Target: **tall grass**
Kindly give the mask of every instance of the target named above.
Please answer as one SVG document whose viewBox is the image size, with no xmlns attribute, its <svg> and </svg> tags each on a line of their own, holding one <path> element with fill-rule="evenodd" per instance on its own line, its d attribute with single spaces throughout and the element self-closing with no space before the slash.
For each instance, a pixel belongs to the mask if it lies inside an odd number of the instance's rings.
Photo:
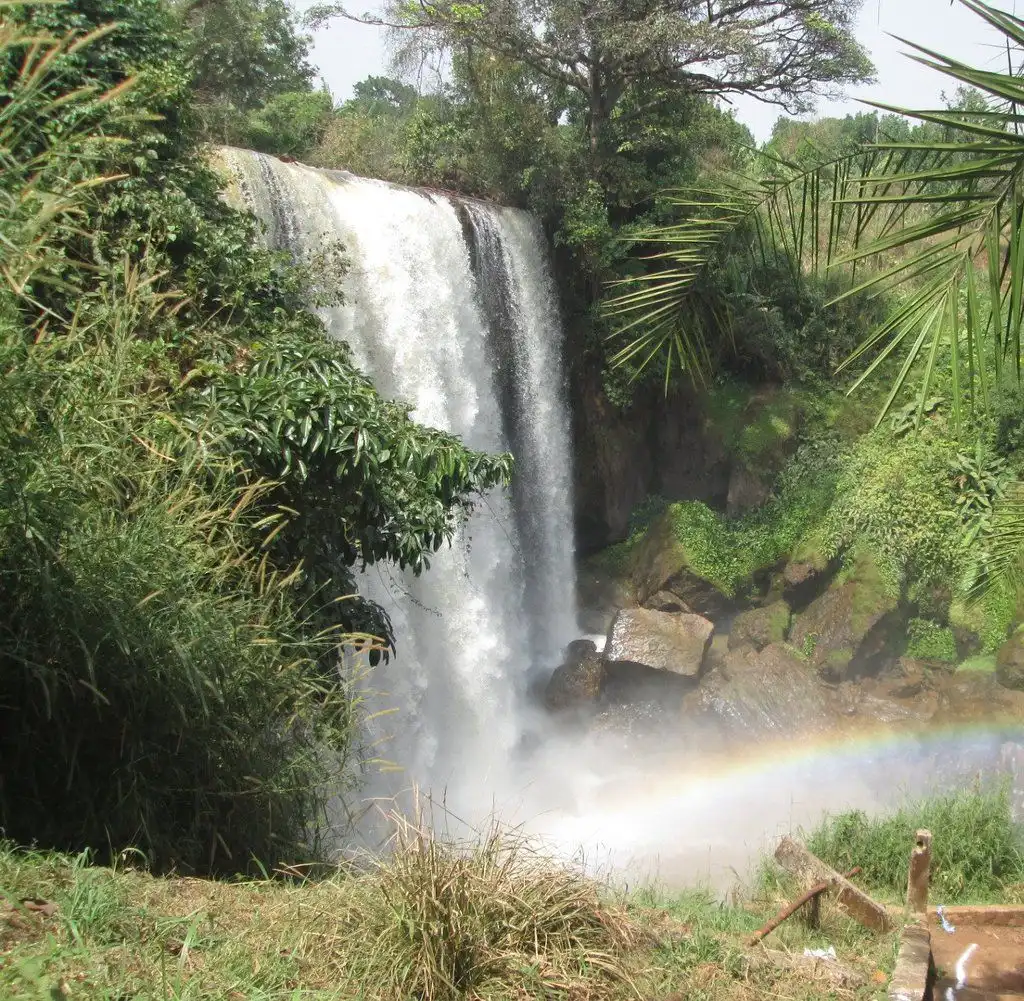
<svg viewBox="0 0 1024 1001">
<path fill-rule="evenodd" d="M 355 707 L 328 656 L 340 637 L 317 633 L 295 595 L 298 571 L 282 572 L 269 563 L 263 544 L 283 516 L 256 509 L 268 486 L 182 429 L 170 405 L 173 387 L 163 338 L 174 332 L 180 295 L 155 291 L 154 277 L 132 262 L 107 272 L 69 260 L 59 239 L 103 180 L 78 153 L 89 132 L 117 105 L 118 93 L 59 92 L 61 60 L 90 41 L 21 33 L 7 23 L 0 3 L 0 64 L 13 95 L 0 109 L 0 205 L 17 207 L 0 225 L 0 706 L 0 829 L 16 840 L 73 849 L 88 845 L 114 852 L 133 844 L 155 865 L 238 871 L 255 857 L 269 863 L 314 853 L 326 800 L 340 789 Z M 61 281 L 75 312 L 61 317 L 40 307 L 33 291 L 48 281 Z M 47 130 L 48 111 L 78 103 L 79 129 Z M 63 179 L 69 157 L 83 179 L 71 185 Z M 89 277 L 75 294 L 74 275 Z"/>
<path fill-rule="evenodd" d="M 934 797 L 908 802 L 891 814 L 874 818 L 859 810 L 827 817 L 809 836 L 808 848 L 839 871 L 861 866 L 863 884 L 901 899 L 906 891 L 910 851 L 916 830 L 923 828 L 932 831 L 932 895 L 937 903 L 979 901 L 999 898 L 1004 888 L 1024 881 L 1024 827 L 1013 822 L 1008 788 L 1004 786 L 992 787 L 977 786 Z"/>
</svg>

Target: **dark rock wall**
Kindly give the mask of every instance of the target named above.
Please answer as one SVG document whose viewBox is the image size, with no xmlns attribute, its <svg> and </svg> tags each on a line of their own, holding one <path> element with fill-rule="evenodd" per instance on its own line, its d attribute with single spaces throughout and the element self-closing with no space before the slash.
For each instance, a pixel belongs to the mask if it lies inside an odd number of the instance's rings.
<svg viewBox="0 0 1024 1001">
<path fill-rule="evenodd" d="M 677 389 L 666 400 L 658 390 L 622 411 L 609 401 L 603 390 L 600 366 L 585 359 L 570 366 L 570 389 L 573 417 L 577 549 L 582 557 L 627 537 L 631 511 L 647 497 L 655 493 L 673 501 L 693 498 L 723 508 L 729 491 L 730 462 L 721 444 L 707 429 L 698 398 L 690 388 Z"/>
</svg>

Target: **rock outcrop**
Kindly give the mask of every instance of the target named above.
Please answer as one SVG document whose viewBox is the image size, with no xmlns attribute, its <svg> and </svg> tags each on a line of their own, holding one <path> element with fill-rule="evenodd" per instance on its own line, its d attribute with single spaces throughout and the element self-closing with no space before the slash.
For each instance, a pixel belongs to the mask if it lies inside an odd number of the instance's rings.
<svg viewBox="0 0 1024 1001">
<path fill-rule="evenodd" d="M 606 665 L 594 642 L 590 640 L 576 640 L 568 645 L 565 663 L 554 671 L 545 690 L 545 703 L 549 709 L 557 711 L 596 706 L 601 696 L 606 674 Z"/>
<path fill-rule="evenodd" d="M 703 671 L 705 654 L 712 640 L 715 625 L 698 615 L 682 613 L 674 614 L 642 608 L 622 610 L 616 614 L 609 633 L 604 656 L 610 665 L 637 666 L 656 671 L 665 672 L 696 681 Z"/>
<path fill-rule="evenodd" d="M 996 657 L 996 677 L 1002 686 L 1009 689 L 1024 691 L 1024 628 L 1019 628 L 1003 645 L 999 650 Z"/>
<path fill-rule="evenodd" d="M 790 623 L 791 615 L 789 606 L 783 601 L 777 601 L 768 605 L 741 613 L 734 619 L 729 631 L 728 648 L 735 649 L 749 645 L 758 651 L 774 643 L 782 643 L 786 638 Z"/>
<path fill-rule="evenodd" d="M 666 594 L 671 594 L 693 613 L 715 619 L 731 610 L 735 603 L 720 591 L 716 585 L 691 571 L 685 547 L 675 537 L 671 515 L 668 511 L 652 523 L 633 556 L 631 580 L 636 599 L 641 606 L 647 606 L 657 594 L 663 603 Z"/>
<path fill-rule="evenodd" d="M 838 578 L 826 592 L 816 599 L 794 620 L 790 633 L 790 642 L 808 655 L 823 678 L 830 681 L 841 681 L 860 673 L 881 669 L 883 649 L 886 639 L 883 620 L 897 611 L 897 600 L 887 593 L 872 563 L 859 559 L 849 575 Z"/>
<path fill-rule="evenodd" d="M 828 692 L 809 663 L 796 650 L 785 644 L 775 643 L 756 653 L 749 646 L 730 651 L 725 664 L 704 679 L 694 701 L 704 715 L 714 718 L 729 732 L 739 737 L 746 736 L 796 734 L 827 729 L 835 721 L 836 713 Z"/>
</svg>

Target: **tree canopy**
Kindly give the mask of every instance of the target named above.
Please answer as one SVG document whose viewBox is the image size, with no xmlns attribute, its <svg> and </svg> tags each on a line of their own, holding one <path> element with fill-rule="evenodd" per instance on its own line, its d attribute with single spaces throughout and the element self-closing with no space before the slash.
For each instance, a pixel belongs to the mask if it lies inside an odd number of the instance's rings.
<svg viewBox="0 0 1024 1001">
<path fill-rule="evenodd" d="M 853 38 L 852 27 L 862 0 L 629 0 L 496 0 L 488 3 L 422 2 L 394 2 L 384 21 L 399 30 L 429 32 L 440 46 L 476 47 L 530 68 L 546 85 L 564 88 L 584 99 L 592 153 L 605 153 L 605 130 L 610 119 L 617 114 L 632 120 L 663 104 L 673 89 L 706 95 L 749 94 L 793 111 L 808 110 L 815 95 L 835 86 L 869 79 L 873 70 L 865 52 Z M 337 14 L 352 16 L 342 4 L 315 5 L 310 14 L 315 23 Z M 646 100 L 626 110 L 621 102 L 634 87 L 643 87 Z"/>
</svg>

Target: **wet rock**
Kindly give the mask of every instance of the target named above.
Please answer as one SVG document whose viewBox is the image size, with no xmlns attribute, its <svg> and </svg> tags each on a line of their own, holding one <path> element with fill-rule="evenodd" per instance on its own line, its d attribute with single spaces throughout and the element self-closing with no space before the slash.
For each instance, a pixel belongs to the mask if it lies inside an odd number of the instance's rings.
<svg viewBox="0 0 1024 1001">
<path fill-rule="evenodd" d="M 768 499 L 770 492 L 767 482 L 758 472 L 743 464 L 737 464 L 732 468 L 728 487 L 726 509 L 728 516 L 734 517 L 746 511 L 760 507 Z"/>
<path fill-rule="evenodd" d="M 583 708 L 596 705 L 600 699 L 606 676 L 606 666 L 593 641 L 583 639 L 570 642 L 566 652 L 566 662 L 554 671 L 546 687 L 544 699 L 548 708 L 555 711 Z"/>
<path fill-rule="evenodd" d="M 837 713 L 828 691 L 818 678 L 812 666 L 795 650 L 786 644 L 776 643 L 756 653 L 748 646 L 730 651 L 724 665 L 706 678 L 695 695 L 697 703 L 705 715 L 716 717 L 737 736 L 751 736 L 799 733 L 826 729 L 836 720 Z"/>
<path fill-rule="evenodd" d="M 920 668 L 914 672 L 898 673 L 875 679 L 863 679 L 843 686 L 839 696 L 849 715 L 861 718 L 866 722 L 891 726 L 907 725 L 916 726 L 931 720 L 939 708 L 940 698 L 932 677 L 926 669 Z"/>
<path fill-rule="evenodd" d="M 839 580 L 795 618 L 790 633 L 790 642 L 809 656 L 822 677 L 830 681 L 841 681 L 861 673 L 872 673 L 882 668 L 888 636 L 899 627 L 899 623 L 886 619 L 897 611 L 897 601 L 885 591 L 873 565 L 864 559 L 857 561 L 852 573 L 844 580 Z"/>
<path fill-rule="evenodd" d="M 582 566 L 577 577 L 577 593 L 578 621 L 583 632 L 606 633 L 615 614 L 621 608 L 635 606 L 637 602 L 628 580 L 615 571 L 592 565 Z"/>
<path fill-rule="evenodd" d="M 731 519 L 746 511 L 750 511 L 763 505 L 771 492 L 764 478 L 756 471 L 745 465 L 733 466 L 729 479 L 729 490 L 725 500 L 725 512 Z"/>
<path fill-rule="evenodd" d="M 984 722 L 992 725 L 1002 722 L 1021 723 L 1024 719 L 1024 692 L 1007 688 L 1000 683 L 994 673 L 978 671 L 959 671 L 955 674 L 944 679 L 939 687 L 939 707 L 935 717 L 936 722 L 945 723 Z"/>
<path fill-rule="evenodd" d="M 696 680 L 702 673 L 705 653 L 712 640 L 715 625 L 700 616 L 689 614 L 672 614 L 649 609 L 625 609 L 617 613 L 610 629 L 604 656 L 610 665 L 637 666 Z"/>
<path fill-rule="evenodd" d="M 692 609 L 678 596 L 669 591 L 659 591 L 648 599 L 644 604 L 645 608 L 671 613 L 692 613 Z"/>
<path fill-rule="evenodd" d="M 999 650 L 996 656 L 996 677 L 1001 685 L 1006 688 L 1020 691 L 1024 691 L 1024 630 L 1018 629 L 1003 645 Z"/>
<path fill-rule="evenodd" d="M 839 568 L 839 559 L 831 561 L 820 555 L 801 558 L 793 558 L 778 571 L 771 583 L 771 593 L 785 600 L 794 611 L 801 611 L 827 591 Z"/>
<path fill-rule="evenodd" d="M 745 645 L 752 646 L 758 651 L 774 643 L 784 642 L 789 627 L 791 615 L 789 606 L 783 601 L 776 601 L 766 606 L 749 610 L 740 614 L 733 620 L 729 633 L 728 644 L 730 649 L 735 649 Z"/>
</svg>

